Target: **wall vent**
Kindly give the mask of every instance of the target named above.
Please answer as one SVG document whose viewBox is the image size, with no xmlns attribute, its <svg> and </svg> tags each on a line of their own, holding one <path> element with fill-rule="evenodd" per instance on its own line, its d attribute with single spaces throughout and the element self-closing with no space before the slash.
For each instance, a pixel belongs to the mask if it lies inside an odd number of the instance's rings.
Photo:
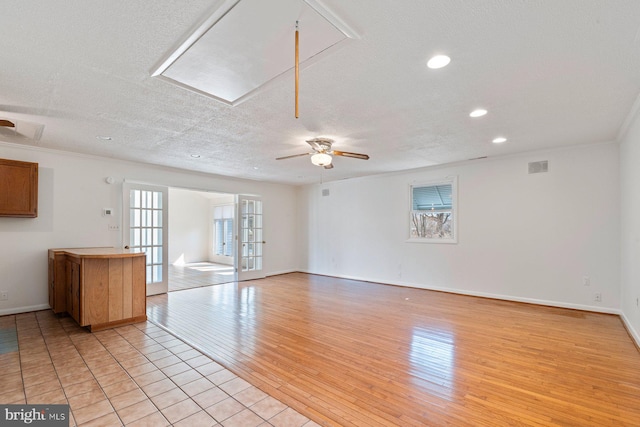
<svg viewBox="0 0 640 427">
<path fill-rule="evenodd" d="M 528 173 L 531 174 L 540 173 L 544 173 L 548 172 L 548 161 L 544 161 L 532 162 L 528 163 Z"/>
<path fill-rule="evenodd" d="M 0 136 L 13 139 L 7 142 L 26 142 L 39 142 L 42 136 L 44 127 L 43 124 L 11 119 L 11 120 L 0 118 Z M 31 141 L 24 141 L 25 139 Z"/>
<path fill-rule="evenodd" d="M 329 196 L 330 194 L 330 190 L 328 189 L 322 189 L 322 196 Z"/>
</svg>

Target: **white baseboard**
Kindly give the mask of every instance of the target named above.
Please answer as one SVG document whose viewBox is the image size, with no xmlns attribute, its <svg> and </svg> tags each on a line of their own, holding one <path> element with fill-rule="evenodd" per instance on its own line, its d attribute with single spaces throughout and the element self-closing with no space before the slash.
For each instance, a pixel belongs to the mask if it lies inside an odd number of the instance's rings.
<svg viewBox="0 0 640 427">
<path fill-rule="evenodd" d="M 502 300 L 526 303 L 547 306 L 610 314 L 621 315 L 621 310 L 615 308 L 576 304 L 549 300 L 545 300 L 490 293 L 472 291 L 454 288 L 427 286 L 415 283 L 399 281 L 390 283 L 369 278 L 364 278 L 355 276 L 339 275 L 331 275 L 306 271 L 300 271 L 309 274 L 316 274 L 345 279 L 384 284 L 401 286 L 436 291 L 472 296 Z"/>
<path fill-rule="evenodd" d="M 640 333 L 634 329 L 634 328 L 631 323 L 623 312 L 620 316 L 627 330 L 631 336 L 634 340 L 638 348 L 640 348 Z"/>
<path fill-rule="evenodd" d="M 48 309 L 51 307 L 47 304 L 40 304 L 38 305 L 20 307 L 5 309 L 0 309 L 0 316 L 25 313 Z"/>
<path fill-rule="evenodd" d="M 300 270 L 296 269 L 290 269 L 292 270 L 287 270 L 272 272 L 267 273 L 266 276 L 267 277 L 275 276 L 279 275 L 292 273 L 296 272 L 300 272 Z"/>
</svg>

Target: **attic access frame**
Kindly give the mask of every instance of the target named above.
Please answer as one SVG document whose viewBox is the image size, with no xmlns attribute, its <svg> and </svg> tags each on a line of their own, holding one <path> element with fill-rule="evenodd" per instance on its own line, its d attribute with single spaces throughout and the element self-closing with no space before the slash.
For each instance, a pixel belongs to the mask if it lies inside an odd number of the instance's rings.
<svg viewBox="0 0 640 427">
<path fill-rule="evenodd" d="M 315 63 L 328 54 L 344 46 L 347 41 L 360 38 L 356 32 L 318 0 L 271 0 L 267 2 L 260 0 L 222 0 L 209 15 L 189 31 L 186 36 L 150 70 L 152 75 L 191 91 L 210 97 L 231 106 L 238 105 L 291 75 L 295 66 L 292 54 L 294 41 L 289 30 L 293 30 L 296 22 L 304 29 L 304 41 L 300 54 L 300 69 L 304 69 Z"/>
</svg>

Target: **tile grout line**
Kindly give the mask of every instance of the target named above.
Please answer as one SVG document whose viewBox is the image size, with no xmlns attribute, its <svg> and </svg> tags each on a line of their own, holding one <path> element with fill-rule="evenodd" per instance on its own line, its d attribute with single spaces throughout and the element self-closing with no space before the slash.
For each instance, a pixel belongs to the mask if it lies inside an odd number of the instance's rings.
<svg viewBox="0 0 640 427">
<path fill-rule="evenodd" d="M 169 331 L 152 322 L 148 322 L 168 333 L 185 344 L 196 350 L 207 357 L 214 362 L 218 363 L 199 349 L 185 341 L 185 340 L 178 337 Z M 170 351 L 170 349 L 166 348 L 163 344 L 158 342 L 152 337 L 151 337 L 141 330 L 134 325 L 133 325 L 137 330 L 144 334 L 155 342 L 159 344 L 164 348 Z M 204 408 L 197 402 L 193 399 L 193 397 L 187 394 L 188 398 L 196 404 L 202 411 L 207 412 L 205 407 Z M 221 389 L 227 396 L 240 404 L 245 408 L 250 410 L 250 408 L 235 399 L 225 391 Z M 177 384 L 170 376 L 167 376 L 168 379 L 182 391 L 182 387 Z M 116 332 L 126 340 L 130 344 L 131 344 L 124 335 L 123 336 L 116 328 Z M 136 381 L 136 383 L 143 393 L 151 400 L 151 399 L 146 393 L 139 385 Z M 185 363 L 187 362 L 183 360 L 173 352 L 171 352 L 179 358 L 180 358 L 181 362 Z M 268 421 L 256 414 L 256 416 L 260 417 L 263 421 L 268 423 Z M 192 415 L 188 416 L 175 422 L 180 422 Z M 219 421 L 217 419 L 215 420 L 220 424 L 227 419 Z M 194 368 L 189 365 L 191 369 L 195 370 L 197 372 L 197 368 Z M 147 358 L 148 361 L 158 367 L 154 363 Z M 219 388 L 218 384 L 214 384 L 215 387 Z M 160 368 L 157 369 L 164 373 Z M 158 409 L 162 414 L 162 412 L 158 407 Z M 225 366 L 224 369 L 228 369 Z M 252 410 L 251 412 L 255 414 Z M 206 378 L 205 376 L 202 377 Z M 146 359 L 146 355 L 145 356 Z"/>
<path fill-rule="evenodd" d="M 260 427 L 275 426 L 270 420 L 291 408 L 236 374 L 184 338 L 177 336 L 162 325 L 149 321 L 138 324 L 127 325 L 89 334 L 84 328 L 78 328 L 76 324 L 44 311 L 39 311 L 20 316 L 12 316 L 11 322 L 16 333 L 17 349 L 17 358 L 22 386 L 21 394 L 27 404 L 25 376 L 32 369 L 39 369 L 40 364 L 49 364 L 59 388 L 32 396 L 32 401 L 47 393 L 60 393 L 56 399 L 69 405 L 70 425 L 80 427 L 86 424 L 106 421 L 109 416 L 112 422 L 116 421 L 125 426 L 124 420 L 111 401 L 127 391 L 108 397 L 105 387 L 129 380 L 145 398 L 130 405 L 126 398 L 121 401 L 128 404 L 119 411 L 139 403 L 151 404 L 155 411 L 129 421 L 134 424 L 148 417 L 160 417 L 170 426 L 179 424 L 193 416 L 207 416 L 218 425 L 222 426 L 233 417 L 254 417 Z M 172 386 L 171 390 L 180 390 L 186 398 L 161 410 L 143 388 L 167 378 Z M 76 398 L 82 409 L 107 401 L 103 409 L 108 411 L 80 423 L 69 403 Z M 125 375 L 112 384 L 106 384 L 104 376 L 93 371 L 102 365 L 96 363 L 109 357 L 109 366 L 119 367 Z M 155 363 L 162 359 L 151 360 L 150 356 L 157 352 L 168 352 L 171 364 L 164 368 L 182 363 L 187 370 L 170 375 Z M 251 407 L 268 398 L 274 399 L 285 407 L 266 418 L 254 411 Z M 97 402 L 88 394 L 95 393 L 80 386 L 74 396 L 69 396 L 72 387 L 92 380 L 101 392 Z M 209 412 L 213 406 L 227 400 L 241 409 L 230 415 L 215 410 Z M 173 417 L 179 414 L 182 418 L 170 421 L 164 413 L 166 409 L 187 401 L 189 410 L 182 412 L 183 408 L 178 408 L 168 415 Z M 222 400 L 193 399 L 199 395 L 215 389 L 223 396 Z M 240 400 L 234 396 L 251 388 L 260 393 L 256 402 L 251 398 Z M 238 379 L 244 381 L 240 389 L 231 384 L 225 388 L 220 387 Z M 146 371 L 147 367 L 137 370 L 133 368 L 147 364 L 153 369 Z M 219 372 L 226 374 L 214 379 L 208 377 Z M 186 386 L 202 379 L 207 381 L 190 387 Z M 189 372 L 193 373 L 182 378 L 176 376 Z M 217 413 L 226 417 L 218 422 Z M 197 410 L 191 414 L 182 416 L 190 410 Z M 38 392 L 37 383 L 32 391 Z M 138 373 L 134 378 L 130 370 Z M 154 373 L 145 379 L 141 377 Z M 82 400 L 82 396 L 92 401 Z M 25 345 L 33 347 L 28 350 Z M 136 410 L 130 413 L 136 415 Z"/>
<path fill-rule="evenodd" d="M 62 330 L 69 341 L 73 346 L 78 355 L 82 360 L 94 380 L 98 385 L 103 393 L 104 393 L 103 387 L 95 376 L 92 370 L 88 365 L 86 360 L 71 337 L 59 318 L 54 318 L 57 324 Z M 42 334 L 46 346 L 57 378 L 61 385 L 62 390 L 69 405 L 69 410 L 73 415 L 73 411 L 69 402 L 69 397 L 59 378 L 58 370 L 51 356 L 45 336 Z M 105 394 L 107 401 L 124 427 L 124 424 L 117 413 L 110 400 Z M 36 313 L 36 320 L 42 333 L 42 329 L 40 326 L 40 321 Z M 80 426 L 74 414 L 74 426 Z M 87 422 L 93 421 L 92 419 Z"/>
<path fill-rule="evenodd" d="M 25 385 L 24 376 L 24 370 L 22 367 L 22 353 L 20 347 L 20 341 L 18 337 L 18 333 L 19 333 L 18 329 L 17 316 L 13 314 L 13 320 L 16 336 L 17 345 L 18 349 L 18 360 L 20 368 L 20 374 L 22 382 L 22 391 L 24 398 L 25 405 L 27 402 L 26 389 Z"/>
<path fill-rule="evenodd" d="M 134 377 L 132 377 L 129 371 L 109 348 L 109 347 L 101 338 L 101 334 L 92 333 L 91 336 L 100 344 L 113 360 L 127 375 L 130 380 L 134 382 L 138 389 L 144 393 L 147 398 L 149 398 L 137 382 Z M 99 380 L 95 376 L 92 369 L 89 366 L 83 356 L 83 359 L 89 370 L 92 374 L 101 390 L 105 395 L 105 396 L 111 405 L 111 397 L 107 396 L 104 390 L 105 386 L 101 385 Z M 116 415 L 124 427 L 126 425 L 113 405 L 112 406 Z M 136 348 L 132 345 L 133 348 L 142 356 L 146 358 L 149 363 L 153 363 L 149 359 Z M 118 335 L 125 340 L 130 346 L 131 344 L 125 337 L 118 333 Z M 112 328 L 101 332 L 112 331 L 117 333 L 116 328 Z M 159 408 L 154 404 L 159 413 L 161 412 Z M 119 409 L 124 409 L 133 405 L 130 405 Z M 131 421 L 134 422 L 140 420 L 138 419 Z M 107 386 L 113 385 L 112 383 Z M 119 395 L 115 395 L 114 398 Z"/>
<path fill-rule="evenodd" d="M 127 368 L 122 365 L 121 361 L 117 359 L 108 347 L 103 342 L 100 338 L 100 336 L 96 336 L 96 338 L 101 344 L 105 348 L 118 364 L 127 374 L 131 380 L 135 383 L 138 388 L 153 405 L 160 414 L 166 419 L 163 414 L 161 409 L 156 405 L 142 388 L 135 378 L 131 376 Z M 143 357 L 150 363 L 157 367 L 152 361 L 148 359 L 147 355 L 140 352 L 138 348 L 134 345 L 124 336 L 118 331 L 118 328 L 114 328 L 110 330 L 114 332 L 119 335 L 118 336 L 126 341 L 130 345 Z M 151 339 L 157 344 L 162 345 L 161 343 L 157 342 L 154 338 L 150 337 L 145 333 L 145 335 Z M 135 422 L 149 415 L 148 414 L 131 422 Z M 134 404 L 127 406 L 120 409 L 124 409 Z M 169 425 L 173 425 L 174 424 L 168 421 Z M 167 377 L 169 379 L 175 384 L 171 378 Z M 118 416 L 119 420 L 120 418 L 119 414 Z M 124 421 L 122 425 L 125 425 Z M 137 402 L 133 404 L 140 403 Z M 139 331 L 143 333 L 145 332 Z"/>
<path fill-rule="evenodd" d="M 207 357 L 214 362 L 217 363 L 225 369 L 235 375 L 239 378 L 242 378 L 235 373 L 222 363 L 219 362 L 206 353 L 208 352 L 202 350 L 199 346 L 192 343 L 185 338 L 177 336 L 171 331 L 163 325 L 157 323 L 149 319 L 148 318 L 147 322 L 155 326 L 168 333 L 175 338 L 181 341 L 185 344 L 196 350 Z M 249 406 L 247 406 L 241 402 L 239 402 L 243 407 L 249 410 L 270 425 L 272 425 L 270 422 L 254 412 Z M 265 392 L 248 381 L 246 381 L 254 387 L 266 394 L 267 396 L 271 396 L 270 394 Z M 269 419 L 273 418 L 286 410 L 289 406 L 285 404 L 286 408 L 274 415 Z M 228 396 L 238 402 L 237 400 L 223 390 Z M 226 419 L 219 422 L 225 421 Z"/>
<path fill-rule="evenodd" d="M 238 377 L 244 379 L 238 375 L 222 363 L 215 360 L 205 351 L 197 345 L 193 343 L 187 339 L 183 337 L 179 337 L 166 327 L 164 325 L 157 323 L 151 319 L 147 319 L 147 323 L 148 322 L 158 327 L 164 331 L 170 334 L 184 343 L 189 346 L 210 358 L 213 361 L 219 364 L 224 367 L 224 368 Z M 273 419 L 291 407 L 282 403 L 286 408 L 272 415 L 269 419 Z M 268 396 L 273 397 L 268 393 L 246 380 L 245 380 L 254 387 L 266 394 Z M 254 414 L 255 412 L 245 405 L 240 402 L 245 408 L 251 410 Z M 270 425 L 274 425 L 268 420 L 264 421 Z M 257 414 L 261 419 L 265 419 Z M 275 399 L 281 403 L 279 399 Z"/>
<path fill-rule="evenodd" d="M 52 357 L 51 358 L 51 353 L 49 349 L 49 345 L 47 344 L 47 340 L 40 324 L 40 320 L 36 312 L 34 314 L 35 320 L 37 324 L 45 346 L 55 373 L 56 374 L 56 378 L 60 384 L 60 386 L 69 406 L 69 411 L 74 421 L 74 426 L 77 426 L 77 422 L 74 415 L 69 402 L 69 396 L 67 396 L 67 393 L 62 385 L 58 371 Z M 63 328 L 59 321 L 59 319 L 55 319 L 58 323 L 61 328 Z"/>
</svg>

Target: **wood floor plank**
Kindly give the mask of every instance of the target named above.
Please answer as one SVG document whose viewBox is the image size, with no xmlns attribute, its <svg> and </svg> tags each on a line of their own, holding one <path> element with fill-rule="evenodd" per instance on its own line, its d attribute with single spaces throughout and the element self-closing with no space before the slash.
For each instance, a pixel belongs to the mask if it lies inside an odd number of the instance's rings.
<svg viewBox="0 0 640 427">
<path fill-rule="evenodd" d="M 297 273 L 257 280 L 175 292 L 148 298 L 148 318 L 176 334 L 246 380 L 324 426 L 478 426 L 634 425 L 640 417 L 640 354 L 617 316 L 533 305 Z"/>
</svg>

